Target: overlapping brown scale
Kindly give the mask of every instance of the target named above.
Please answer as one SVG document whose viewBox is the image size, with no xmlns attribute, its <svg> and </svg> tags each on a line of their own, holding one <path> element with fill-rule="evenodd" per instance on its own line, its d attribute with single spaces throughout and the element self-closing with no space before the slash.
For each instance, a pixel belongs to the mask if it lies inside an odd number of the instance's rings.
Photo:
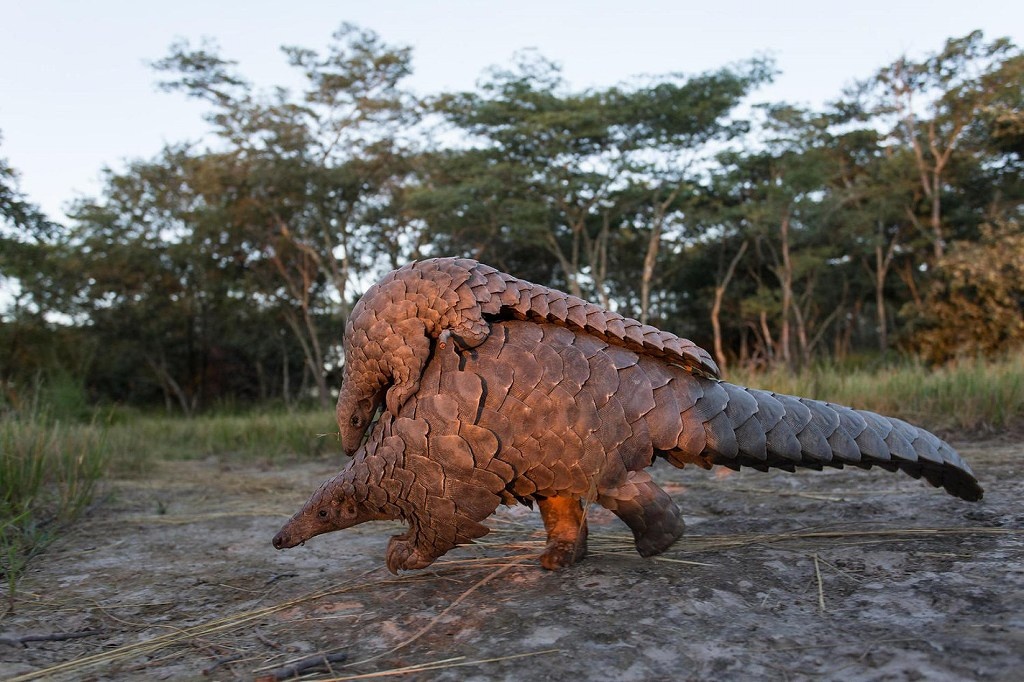
<svg viewBox="0 0 1024 682">
<path fill-rule="evenodd" d="M 618 368 L 620 392 L 623 396 L 622 406 L 627 422 L 632 425 L 656 407 L 653 388 L 647 374 L 639 363 Z"/>
<path fill-rule="evenodd" d="M 589 368 L 589 377 L 587 381 L 588 392 L 592 395 L 596 405 L 600 408 L 611 399 L 619 389 L 619 375 L 613 363 L 609 361 L 607 355 L 600 355 L 596 353 L 588 360 Z"/>
<path fill-rule="evenodd" d="M 613 318 L 605 311 L 598 309 L 589 307 L 585 305 L 579 306 L 587 312 L 584 330 L 602 337 L 608 332 L 608 321 Z"/>
<path fill-rule="evenodd" d="M 503 348 L 494 365 L 494 375 L 497 390 L 503 393 L 508 392 L 522 400 L 541 380 L 543 372 L 528 352 L 521 346 L 508 344 Z"/>
<path fill-rule="evenodd" d="M 413 406 L 416 419 L 426 422 L 430 427 L 429 435 L 431 439 L 442 436 L 456 434 L 459 426 L 453 421 L 452 416 L 457 414 L 458 402 L 453 396 L 441 394 L 427 396 L 416 401 Z"/>
<path fill-rule="evenodd" d="M 499 451 L 500 445 L 497 437 L 493 431 L 470 422 L 460 420 L 458 433 L 467 443 L 472 453 L 476 468 L 484 468 Z M 481 412 L 477 411 L 474 416 Z"/>
<path fill-rule="evenodd" d="M 586 330 L 589 324 L 590 317 L 588 314 L 588 306 L 586 302 L 578 299 L 567 300 L 567 307 L 564 318 L 571 326 L 578 330 Z"/>
<path fill-rule="evenodd" d="M 897 431 L 909 442 L 915 453 L 919 462 L 930 462 L 934 464 L 942 464 L 942 459 L 935 448 L 931 447 L 923 431 L 899 419 L 890 419 Z"/>
<path fill-rule="evenodd" d="M 647 419 L 639 418 L 636 422 L 630 423 L 630 434 L 618 449 L 618 456 L 627 470 L 632 471 L 639 470 L 648 466 L 653 462 L 654 454 L 654 449 Z"/>
<path fill-rule="evenodd" d="M 489 392 L 487 399 L 487 406 L 478 411 L 476 425 L 493 433 L 500 445 L 505 445 L 510 441 L 515 429 L 507 413 L 498 409 L 504 401 L 504 396 L 499 396 L 495 405 Z M 493 403 L 494 407 L 490 407 Z"/>
<path fill-rule="evenodd" d="M 485 315 L 495 316 L 503 310 L 510 312 L 519 312 L 519 304 L 521 300 L 522 291 L 525 287 L 520 280 L 509 281 L 510 276 L 505 276 L 500 278 L 504 288 L 500 293 L 481 304 L 481 309 Z"/>
<path fill-rule="evenodd" d="M 706 439 L 705 451 L 716 458 L 716 462 L 726 460 L 734 460 L 740 455 L 740 446 L 736 434 L 735 428 L 723 410 L 704 423 L 705 441 Z"/>
<path fill-rule="evenodd" d="M 547 343 L 540 343 L 534 348 L 533 358 L 540 369 L 542 374 L 539 384 L 546 386 L 548 390 L 561 382 L 564 375 L 564 364 L 561 356 L 548 338 Z"/>
<path fill-rule="evenodd" d="M 554 495 L 557 491 L 554 487 L 555 481 L 555 474 L 547 464 L 547 462 L 542 461 L 536 463 L 529 469 L 522 474 L 523 478 L 529 479 L 534 487 L 534 492 L 547 496 Z"/>
<path fill-rule="evenodd" d="M 550 313 L 550 302 L 552 299 L 550 290 L 545 287 L 537 286 L 531 292 L 529 303 L 529 309 L 525 312 L 528 318 L 543 321 L 548 321 L 555 316 Z"/>
<path fill-rule="evenodd" d="M 566 451 L 578 452 L 582 446 L 582 440 L 576 430 L 592 431 L 598 428 L 596 413 L 596 405 L 593 412 L 585 411 L 586 403 L 577 400 L 576 395 L 568 393 L 562 385 L 555 385 L 547 395 L 553 404 L 557 406 L 557 411 L 549 416 L 551 428 L 557 432 L 562 442 Z"/>
<path fill-rule="evenodd" d="M 590 377 L 590 367 L 582 350 L 572 345 L 561 346 L 557 351 L 562 360 L 563 370 L 563 375 L 560 385 L 570 396 L 576 396 Z"/>
<path fill-rule="evenodd" d="M 653 394 L 655 406 L 646 416 L 645 421 L 649 431 L 653 447 L 661 451 L 668 451 L 676 448 L 684 426 L 680 416 L 683 410 L 676 398 L 676 392 L 671 385 L 665 385 L 654 389 Z"/>
<path fill-rule="evenodd" d="M 456 511 L 456 516 L 460 518 L 459 526 L 467 527 L 467 521 L 484 519 L 494 512 L 500 502 L 500 498 L 496 493 L 489 490 L 476 479 L 469 474 L 465 478 L 449 477 L 445 479 L 445 499 L 457 500 Z"/>
<path fill-rule="evenodd" d="M 707 435 L 705 427 L 706 421 L 699 417 L 694 407 L 685 408 L 679 416 L 683 427 L 675 448 L 685 453 L 696 455 L 704 454 L 707 444 Z"/>
<path fill-rule="evenodd" d="M 600 426 L 594 434 L 607 452 L 616 452 L 619 448 L 632 434 L 632 430 L 623 410 L 621 401 L 617 397 L 613 397 L 597 409 L 597 418 Z"/>
<path fill-rule="evenodd" d="M 440 392 L 453 397 L 458 404 L 458 414 L 463 415 L 475 415 L 483 402 L 484 386 L 482 378 L 476 374 L 458 371 L 457 364 L 448 370 L 442 373 L 439 388 Z"/>
<path fill-rule="evenodd" d="M 490 494 L 500 497 L 501 492 L 504 490 L 507 484 L 504 478 L 496 473 L 484 468 L 475 468 L 470 475 L 468 482 Z"/>
</svg>

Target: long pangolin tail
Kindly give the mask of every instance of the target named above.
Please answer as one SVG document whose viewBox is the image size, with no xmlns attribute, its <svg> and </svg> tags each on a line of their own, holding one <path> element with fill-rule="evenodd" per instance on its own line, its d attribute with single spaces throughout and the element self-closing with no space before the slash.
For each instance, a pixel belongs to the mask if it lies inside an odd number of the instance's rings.
<svg viewBox="0 0 1024 682">
<path fill-rule="evenodd" d="M 760 469 L 777 468 L 792 471 L 797 467 L 818 469 L 850 465 L 867 469 L 876 466 L 892 471 L 900 470 L 915 478 L 923 478 L 936 487 L 942 487 L 950 494 L 968 501 L 981 500 L 983 491 L 968 465 L 950 445 L 929 432 L 898 419 L 830 403 L 747 388 L 727 383 L 698 379 L 703 394 L 690 409 L 683 412 L 684 432 L 699 420 L 704 426 L 705 445 L 698 458 L 705 463 L 723 465 L 735 469 L 744 466 Z M 681 453 L 667 453 L 669 460 L 690 461 Z"/>
</svg>

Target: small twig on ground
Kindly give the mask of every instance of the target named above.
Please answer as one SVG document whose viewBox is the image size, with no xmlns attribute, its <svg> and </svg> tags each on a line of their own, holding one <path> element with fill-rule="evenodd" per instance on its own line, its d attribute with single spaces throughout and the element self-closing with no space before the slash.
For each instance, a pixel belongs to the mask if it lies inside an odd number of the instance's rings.
<svg viewBox="0 0 1024 682">
<path fill-rule="evenodd" d="M 264 583 L 265 587 L 266 586 L 270 585 L 279 580 L 292 577 L 296 577 L 299 575 L 296 573 L 284 573 L 273 576 Z"/>
<path fill-rule="evenodd" d="M 258 631 L 254 633 L 256 638 L 262 643 L 267 646 L 278 651 L 282 651 L 286 649 L 283 646 L 271 640 Z"/>
<path fill-rule="evenodd" d="M 214 672 L 217 668 L 238 661 L 245 657 L 241 653 L 227 656 L 217 659 L 209 666 L 202 671 L 202 676 L 208 676 Z"/>
<path fill-rule="evenodd" d="M 330 664 L 343 662 L 348 659 L 348 654 L 343 652 L 329 654 L 316 654 L 267 672 L 256 678 L 256 682 L 265 682 L 285 680 L 311 672 L 324 669 L 328 672 L 333 672 Z"/>
<path fill-rule="evenodd" d="M 104 631 L 97 629 L 68 633 L 29 634 L 18 637 L 12 637 L 4 636 L 0 637 L 0 644 L 6 644 L 18 648 L 24 648 L 25 644 L 29 642 L 47 642 L 62 641 L 92 636 L 100 634 Z"/>
</svg>

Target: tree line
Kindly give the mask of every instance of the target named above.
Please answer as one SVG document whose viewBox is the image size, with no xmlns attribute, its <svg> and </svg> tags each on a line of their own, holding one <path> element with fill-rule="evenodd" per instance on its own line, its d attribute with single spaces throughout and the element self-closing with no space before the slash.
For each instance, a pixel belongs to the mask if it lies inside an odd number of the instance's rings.
<svg viewBox="0 0 1024 682">
<path fill-rule="evenodd" d="M 754 104 L 757 88 L 776 76 L 771 60 L 752 59 L 701 74 L 667 74 L 603 88 L 573 90 L 554 63 L 531 51 L 485 73 L 474 90 L 415 97 L 405 83 L 413 70 L 413 53 L 357 26 L 343 25 L 323 51 L 285 46 L 286 60 L 304 76 L 302 91 L 258 88 L 211 44 L 177 43 L 154 66 L 162 89 L 206 102 L 211 133 L 205 140 L 170 145 L 155 157 L 106 172 L 101 194 L 75 202 L 66 225 L 50 220 L 18 189 L 16 171 L 0 160 L 0 273 L 7 302 L 0 318 L 0 379 L 7 407 L 17 409 L 40 381 L 69 382 L 91 401 L 164 406 L 187 414 L 225 402 L 316 400 L 328 407 L 341 365 L 344 322 L 361 292 L 383 272 L 420 257 L 467 255 L 530 280 L 558 287 L 712 348 L 722 367 L 800 367 L 824 358 L 843 362 L 910 353 L 931 362 L 1002 351 L 1024 340 L 1024 234 L 1021 230 L 1024 57 L 1012 42 L 971 33 L 918 60 L 902 58 L 855 83 L 819 110 L 782 103 Z"/>
</svg>

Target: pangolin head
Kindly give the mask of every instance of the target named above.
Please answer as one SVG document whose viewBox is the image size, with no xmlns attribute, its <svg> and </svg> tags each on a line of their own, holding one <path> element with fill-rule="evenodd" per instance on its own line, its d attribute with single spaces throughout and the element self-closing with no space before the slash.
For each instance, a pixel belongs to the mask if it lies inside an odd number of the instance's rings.
<svg viewBox="0 0 1024 682">
<path fill-rule="evenodd" d="M 412 313 L 404 306 L 382 305 L 383 314 L 372 323 L 363 323 L 366 313 L 352 317 L 345 336 L 346 357 L 342 384 L 336 408 L 336 414 L 342 447 L 349 456 L 356 452 L 377 410 L 387 398 L 387 407 L 394 415 L 405 400 L 418 388 L 419 377 L 431 353 L 431 342 L 424 321 L 411 317 L 401 317 Z"/>
<path fill-rule="evenodd" d="M 278 549 L 290 548 L 303 543 L 307 540 L 321 534 L 350 527 L 369 519 L 362 503 L 356 499 L 353 487 L 349 481 L 339 480 L 345 474 L 341 475 L 322 484 L 306 503 L 280 530 L 273 538 L 273 546 Z"/>
<path fill-rule="evenodd" d="M 346 454 L 353 455 L 358 449 L 365 433 L 382 401 L 383 388 L 368 381 L 376 379 L 378 375 L 358 372 L 361 364 L 353 360 L 346 361 L 345 375 L 336 407 L 336 413 L 341 443 Z"/>
</svg>

